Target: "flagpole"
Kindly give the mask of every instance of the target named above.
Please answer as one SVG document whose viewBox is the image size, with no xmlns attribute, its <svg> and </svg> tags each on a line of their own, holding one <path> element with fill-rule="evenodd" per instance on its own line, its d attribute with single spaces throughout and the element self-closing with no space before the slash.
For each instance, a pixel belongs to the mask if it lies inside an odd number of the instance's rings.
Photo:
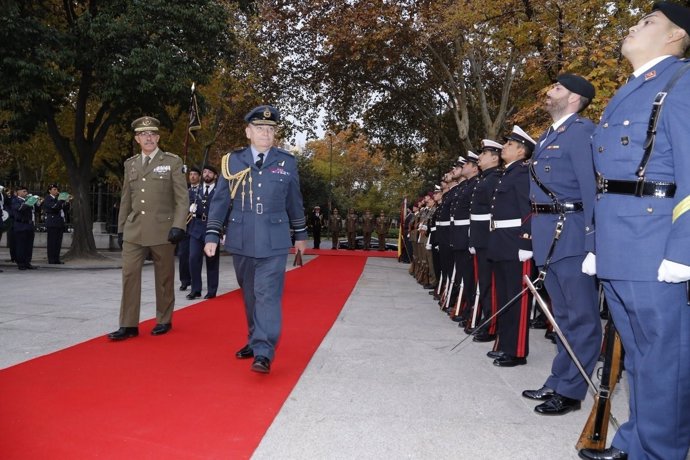
<svg viewBox="0 0 690 460">
<path fill-rule="evenodd" d="M 188 121 L 187 128 L 185 131 L 185 137 L 183 150 L 184 154 L 184 161 L 183 163 L 186 169 L 187 167 L 188 150 L 189 144 L 189 138 L 190 134 L 189 125 Z M 189 114 L 191 122 L 192 112 L 194 109 L 193 104 L 194 102 L 195 84 L 193 81 L 191 88 L 190 107 Z"/>
</svg>

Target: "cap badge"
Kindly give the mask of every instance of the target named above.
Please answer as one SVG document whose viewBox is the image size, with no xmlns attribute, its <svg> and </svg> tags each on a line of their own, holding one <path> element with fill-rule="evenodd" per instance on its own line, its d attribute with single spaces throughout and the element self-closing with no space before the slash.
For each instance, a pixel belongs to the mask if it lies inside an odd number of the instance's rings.
<svg viewBox="0 0 690 460">
<path fill-rule="evenodd" d="M 271 117 L 271 113 L 269 109 L 267 108 L 266 107 L 263 113 L 263 117 L 266 119 L 270 119 Z"/>
</svg>

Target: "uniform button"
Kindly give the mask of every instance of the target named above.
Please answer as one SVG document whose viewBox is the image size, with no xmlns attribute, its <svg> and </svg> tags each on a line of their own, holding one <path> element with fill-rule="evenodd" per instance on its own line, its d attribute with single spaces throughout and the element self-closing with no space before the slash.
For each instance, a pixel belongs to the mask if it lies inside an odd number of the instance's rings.
<svg viewBox="0 0 690 460">
<path fill-rule="evenodd" d="M 628 126 L 630 123 L 630 121 L 629 120 L 625 120 L 623 123 L 624 126 Z"/>
<path fill-rule="evenodd" d="M 629 142 L 629 138 L 626 136 L 625 136 L 621 138 L 621 144 L 625 146 L 626 144 L 627 146 Z"/>
<path fill-rule="evenodd" d="M 145 213 L 145 211 L 141 211 L 141 214 L 144 215 Z"/>
<path fill-rule="evenodd" d="M 145 188 L 144 190 L 142 187 L 141 192 L 145 192 Z"/>
<path fill-rule="evenodd" d="M 538 164 L 538 161 L 533 161 L 533 164 L 536 165 Z"/>
<path fill-rule="evenodd" d="M 604 148 L 603 146 L 599 146 L 598 148 L 598 152 L 600 153 L 604 152 Z"/>
<path fill-rule="evenodd" d="M 586 226 L 585 229 L 586 231 L 590 231 L 590 227 Z"/>
<path fill-rule="evenodd" d="M 258 184 L 259 189 L 262 185 L 261 183 L 258 183 Z"/>
<path fill-rule="evenodd" d="M 608 128 L 609 125 L 607 121 L 606 123 L 603 124 L 603 128 Z"/>
<path fill-rule="evenodd" d="M 653 213 L 653 208 L 651 207 L 649 207 L 645 210 L 649 213 Z"/>
<path fill-rule="evenodd" d="M 141 200 L 141 203 L 145 203 L 145 200 Z"/>
<path fill-rule="evenodd" d="M 260 201 L 261 199 L 261 197 L 257 197 L 257 201 Z"/>
<path fill-rule="evenodd" d="M 262 175 L 262 171 L 259 171 L 259 175 Z"/>
<path fill-rule="evenodd" d="M 145 183 L 146 179 L 147 178 L 142 178 L 142 182 L 143 180 Z"/>
</svg>

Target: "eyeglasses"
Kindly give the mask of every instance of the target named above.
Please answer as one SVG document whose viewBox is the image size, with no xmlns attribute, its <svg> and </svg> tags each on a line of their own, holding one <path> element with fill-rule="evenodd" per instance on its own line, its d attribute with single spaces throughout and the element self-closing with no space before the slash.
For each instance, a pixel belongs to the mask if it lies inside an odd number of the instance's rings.
<svg viewBox="0 0 690 460">
<path fill-rule="evenodd" d="M 158 136 L 158 133 L 154 131 L 142 131 L 136 134 L 139 136 L 144 137 L 151 137 Z"/>
</svg>

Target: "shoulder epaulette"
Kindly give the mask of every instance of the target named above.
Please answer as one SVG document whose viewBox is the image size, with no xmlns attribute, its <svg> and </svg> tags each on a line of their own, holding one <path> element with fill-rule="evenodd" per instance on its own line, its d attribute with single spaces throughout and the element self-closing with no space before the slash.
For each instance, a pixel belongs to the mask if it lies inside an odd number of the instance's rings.
<svg viewBox="0 0 690 460">
<path fill-rule="evenodd" d="M 276 148 L 276 149 L 278 152 L 286 154 L 292 157 L 294 157 L 294 154 L 287 150 L 280 148 Z"/>
</svg>

